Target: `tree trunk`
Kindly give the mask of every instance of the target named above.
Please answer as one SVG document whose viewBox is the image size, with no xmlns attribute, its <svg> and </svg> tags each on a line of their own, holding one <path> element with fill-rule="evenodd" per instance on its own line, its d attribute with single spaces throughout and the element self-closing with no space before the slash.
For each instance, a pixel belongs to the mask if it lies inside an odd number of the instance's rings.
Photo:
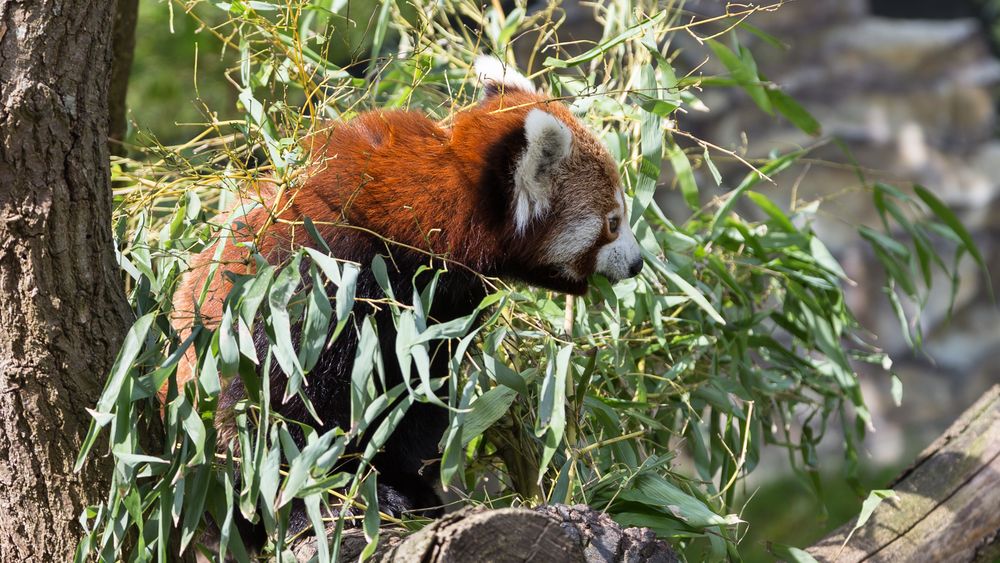
<svg viewBox="0 0 1000 563">
<path fill-rule="evenodd" d="M 100 0 L 0 0 L 0 561 L 64 561 L 71 558 L 80 534 L 77 516 L 105 493 L 110 460 L 94 459 L 77 475 L 71 470 L 90 418 L 84 409 L 93 405 L 131 317 L 116 267 L 110 224 L 111 201 L 108 161 L 108 87 L 115 2 Z"/>
<path fill-rule="evenodd" d="M 481 507 L 464 509 L 436 520 L 415 534 L 407 535 L 399 528 L 382 529 L 379 543 L 370 560 L 379 563 L 460 563 L 466 561 L 516 562 L 529 561 L 546 561 L 600 563 L 676 563 L 680 560 L 668 543 L 657 539 L 651 530 L 644 528 L 622 528 L 607 515 L 584 505 L 552 505 L 540 507 L 534 510 L 513 508 L 490 510 Z M 345 561 L 357 560 L 368 542 L 360 529 L 349 529 L 344 532 L 339 559 Z M 293 543 L 292 549 L 297 561 L 313 561 L 318 552 L 315 538 L 306 536 Z M 326 532 L 331 538 L 335 525 L 331 525 Z"/>
<path fill-rule="evenodd" d="M 114 20 L 112 49 L 113 55 L 108 105 L 109 109 L 109 149 L 112 154 L 123 156 L 127 153 L 122 142 L 125 138 L 127 130 L 126 106 L 127 91 L 135 44 L 135 31 L 138 14 L 138 0 L 118 0 Z"/>
</svg>

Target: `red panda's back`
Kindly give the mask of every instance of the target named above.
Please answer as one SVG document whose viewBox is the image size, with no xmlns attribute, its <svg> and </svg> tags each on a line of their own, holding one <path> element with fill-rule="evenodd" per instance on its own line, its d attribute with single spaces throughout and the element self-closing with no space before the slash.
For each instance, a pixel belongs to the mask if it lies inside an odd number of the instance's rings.
<svg viewBox="0 0 1000 563">
<path fill-rule="evenodd" d="M 414 112 L 369 112 L 314 136 L 311 141 L 313 167 L 301 189 L 289 195 L 292 203 L 285 216 L 289 219 L 307 217 L 325 222 L 340 221 L 375 232 L 384 237 L 410 244 L 426 241 L 428 250 L 446 252 L 447 243 L 442 235 L 427 232 L 436 229 L 451 232 L 457 230 L 456 216 L 471 216 L 473 203 L 468 198 L 468 178 L 451 150 L 449 133 L 421 114 Z M 320 228 L 324 236 L 337 236 L 336 228 Z"/>
<path fill-rule="evenodd" d="M 472 216 L 474 204 L 467 195 L 468 177 L 452 152 L 449 133 L 420 113 L 403 111 L 367 112 L 347 122 L 334 123 L 310 136 L 305 142 L 311 164 L 301 175 L 301 184 L 278 189 L 270 185 L 260 191 L 265 205 L 240 218 L 219 257 L 219 267 L 209 282 L 204 300 L 198 303 L 216 252 L 215 244 L 193 258 L 174 295 L 172 321 L 184 338 L 189 334 L 197 312 L 206 327 L 215 327 L 221 319 L 223 303 L 232 286 L 224 272 L 247 274 L 254 270 L 246 248 L 235 243 L 254 241 L 261 254 L 275 264 L 297 245 L 310 244 L 311 237 L 302 224 L 308 217 L 330 246 L 343 248 L 348 239 L 355 240 L 360 230 L 436 253 L 446 253 L 452 242 L 463 239 L 464 223 L 457 218 Z M 178 367 L 178 383 L 182 385 L 194 376 L 194 354 L 191 350 Z"/>
</svg>

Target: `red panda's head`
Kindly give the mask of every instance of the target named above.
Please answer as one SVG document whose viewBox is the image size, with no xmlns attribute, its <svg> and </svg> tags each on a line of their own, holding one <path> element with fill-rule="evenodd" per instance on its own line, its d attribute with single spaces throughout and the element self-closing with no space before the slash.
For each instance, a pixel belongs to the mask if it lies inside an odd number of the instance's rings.
<svg viewBox="0 0 1000 563">
<path fill-rule="evenodd" d="M 485 98 L 469 119 L 480 120 L 479 128 L 488 127 L 509 132 L 497 144 L 502 145 L 488 157 L 498 160 L 490 173 L 502 177 L 508 192 L 506 220 L 511 226 L 513 273 L 531 283 L 576 294 L 586 292 L 588 275 L 601 273 L 613 283 L 638 274 L 643 264 L 639 246 L 631 229 L 617 166 L 604 146 L 563 104 L 539 93 L 527 78 L 491 57 L 479 57 L 474 68 L 484 86 Z"/>
</svg>

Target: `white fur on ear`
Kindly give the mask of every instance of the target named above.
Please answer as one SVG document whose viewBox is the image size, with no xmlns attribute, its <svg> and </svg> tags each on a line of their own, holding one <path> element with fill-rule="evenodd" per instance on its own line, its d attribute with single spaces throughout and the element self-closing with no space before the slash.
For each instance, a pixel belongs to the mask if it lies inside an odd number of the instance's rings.
<svg viewBox="0 0 1000 563">
<path fill-rule="evenodd" d="M 532 82 L 518 72 L 495 57 L 487 56 L 480 56 L 475 59 L 474 70 L 486 89 L 487 95 L 503 90 L 519 90 L 534 93 L 536 89 Z"/>
<path fill-rule="evenodd" d="M 516 232 L 522 233 L 531 221 L 545 213 L 550 208 L 553 177 L 557 167 L 570 154 L 572 147 L 572 132 L 563 122 L 548 112 L 538 109 L 532 109 L 526 116 L 525 125 L 526 147 L 514 171 L 514 177 L 516 197 L 514 215 Z"/>
</svg>

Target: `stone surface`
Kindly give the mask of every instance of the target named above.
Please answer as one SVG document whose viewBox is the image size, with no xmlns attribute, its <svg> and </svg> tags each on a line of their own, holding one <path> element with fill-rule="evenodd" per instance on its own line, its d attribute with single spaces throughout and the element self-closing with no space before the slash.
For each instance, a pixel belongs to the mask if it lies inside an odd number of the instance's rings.
<svg viewBox="0 0 1000 563">
<path fill-rule="evenodd" d="M 892 19 L 871 16 L 864 1 L 813 0 L 788 3 L 775 12 L 756 14 L 751 22 L 789 45 L 781 50 L 744 33 L 740 38 L 749 46 L 762 72 L 812 112 L 822 124 L 824 135 L 842 139 L 871 181 L 880 180 L 907 190 L 914 182 L 928 187 L 954 209 L 973 235 L 989 266 L 992 280 L 1000 280 L 1000 168 L 996 92 L 1000 82 L 1000 63 L 990 50 L 979 23 L 971 19 L 940 20 Z M 926 337 L 925 352 L 910 351 L 883 291 L 881 269 L 868 246 L 855 234 L 858 223 L 881 229 L 870 195 L 861 185 L 844 152 L 829 143 L 813 152 L 811 164 L 792 168 L 777 177 L 778 185 L 767 188 L 778 202 L 788 202 L 792 184 L 801 177 L 798 193 L 800 203 L 823 198 L 815 229 L 858 285 L 848 289 L 850 304 L 864 326 L 878 336 L 877 344 L 892 355 L 904 387 L 903 408 L 893 406 L 887 377 L 874 373 L 861 374 L 873 408 L 877 432 L 870 435 L 867 447 L 879 461 L 889 462 L 927 443 L 994 382 L 1000 381 L 996 366 L 1000 341 L 1000 317 L 993 299 L 1000 286 L 990 287 L 978 267 L 967 258 L 961 265 L 954 310 L 949 313 L 948 279 L 938 274 L 920 323 Z M 712 111 L 681 116 L 677 125 L 715 143 L 739 151 L 747 138 L 748 156 L 759 157 L 774 149 L 785 150 L 816 143 L 785 120 L 764 114 L 742 90 L 707 91 L 703 98 Z M 692 44 L 679 60 L 693 66 L 701 62 L 704 54 Z M 709 15 L 720 8 L 710 2 L 694 2 L 691 8 Z M 664 194 L 667 208 L 682 209 L 671 194 Z M 745 172 L 736 164 L 724 168 L 737 179 Z M 950 261 L 949 249 L 943 245 L 939 250 Z M 705 68 L 705 73 L 724 72 L 722 68 Z"/>
</svg>

